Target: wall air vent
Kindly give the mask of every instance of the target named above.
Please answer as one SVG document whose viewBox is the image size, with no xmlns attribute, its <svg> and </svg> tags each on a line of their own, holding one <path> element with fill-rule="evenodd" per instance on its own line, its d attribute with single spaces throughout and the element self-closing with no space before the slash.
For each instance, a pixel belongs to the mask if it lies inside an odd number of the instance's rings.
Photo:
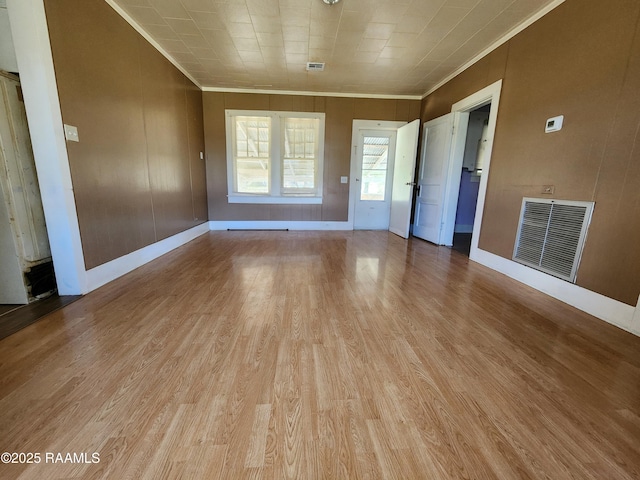
<svg viewBox="0 0 640 480">
<path fill-rule="evenodd" d="M 307 71 L 324 71 L 325 65 L 325 63 L 317 62 L 308 62 L 306 68 Z"/>
<path fill-rule="evenodd" d="M 593 202 L 566 201 L 530 198 L 523 198 L 518 231 L 513 256 L 513 260 L 552 275 L 571 282 L 575 282 L 577 270 L 594 206 Z"/>
</svg>

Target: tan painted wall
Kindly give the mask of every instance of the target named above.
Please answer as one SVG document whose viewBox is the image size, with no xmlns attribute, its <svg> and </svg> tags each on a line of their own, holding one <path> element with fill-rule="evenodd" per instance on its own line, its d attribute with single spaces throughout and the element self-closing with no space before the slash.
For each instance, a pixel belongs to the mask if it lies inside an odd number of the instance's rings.
<svg viewBox="0 0 640 480">
<path fill-rule="evenodd" d="M 422 119 L 426 121 L 449 112 L 453 103 L 499 79 L 504 78 L 479 247 L 504 257 L 511 258 L 514 244 L 521 200 L 523 196 L 544 197 L 540 193 L 542 185 L 555 185 L 555 193 L 551 198 L 594 201 L 596 205 L 576 283 L 586 288 L 634 306 L 640 293 L 640 126 L 640 3 L 634 0 L 615 0 L 608 2 L 592 0 L 568 0 L 504 45 L 427 97 L 422 103 Z M 561 114 L 565 116 L 564 127 L 559 133 L 544 134 L 545 119 Z"/>
<path fill-rule="evenodd" d="M 65 123 L 78 126 L 80 142 L 67 145 L 86 268 L 92 268 L 206 221 L 205 165 L 198 157 L 204 147 L 201 92 L 102 0 L 46 0 L 45 4 L 63 119 Z"/>
<path fill-rule="evenodd" d="M 350 175 L 351 139 L 352 123 L 354 119 L 397 121 L 409 121 L 418 118 L 420 111 L 420 100 L 395 100 L 308 96 L 249 94 L 203 92 L 209 204 L 209 220 L 229 221 L 235 220 L 310 221 L 347 221 L 348 214 L 349 184 L 340 184 L 340 177 Z M 263 205 L 229 204 L 227 200 L 227 169 L 226 162 L 225 109 L 319 112 L 325 112 L 325 155 L 322 205 Z"/>
</svg>

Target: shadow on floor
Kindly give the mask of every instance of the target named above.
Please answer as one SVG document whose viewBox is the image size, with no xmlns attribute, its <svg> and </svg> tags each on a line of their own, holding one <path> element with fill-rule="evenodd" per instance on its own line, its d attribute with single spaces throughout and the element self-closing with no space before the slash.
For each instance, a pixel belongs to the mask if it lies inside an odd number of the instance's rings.
<svg viewBox="0 0 640 480">
<path fill-rule="evenodd" d="M 472 235 L 471 233 L 455 233 L 454 236 L 452 249 L 457 251 L 466 255 L 469 256 L 470 252 L 471 243 Z"/>
<path fill-rule="evenodd" d="M 53 295 L 47 298 L 37 301 L 27 305 L 0 305 L 0 339 L 5 338 L 14 333 L 37 321 L 43 317 L 67 305 L 82 297 L 80 296 L 63 296 Z"/>
</svg>

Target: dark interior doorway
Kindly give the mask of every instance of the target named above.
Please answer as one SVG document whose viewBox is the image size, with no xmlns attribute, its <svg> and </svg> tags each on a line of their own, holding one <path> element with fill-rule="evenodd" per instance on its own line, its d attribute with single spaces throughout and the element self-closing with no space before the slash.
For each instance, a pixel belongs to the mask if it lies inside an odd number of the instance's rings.
<svg viewBox="0 0 640 480">
<path fill-rule="evenodd" d="M 470 112 L 463 162 L 463 166 L 460 173 L 461 177 L 454 231 L 453 249 L 461 252 L 468 256 L 470 251 L 474 223 L 484 156 L 488 122 L 491 104 L 489 103 Z"/>
</svg>

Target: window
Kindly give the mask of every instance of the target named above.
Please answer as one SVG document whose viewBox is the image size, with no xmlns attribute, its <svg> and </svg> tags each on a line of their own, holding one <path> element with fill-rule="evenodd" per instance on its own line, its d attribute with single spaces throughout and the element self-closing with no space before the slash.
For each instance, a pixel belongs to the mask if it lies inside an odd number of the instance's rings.
<svg viewBox="0 0 640 480">
<path fill-rule="evenodd" d="M 322 203 L 323 146 L 324 142 L 324 113 L 318 113 L 253 111 L 226 110 L 228 186 L 228 203 Z"/>
<path fill-rule="evenodd" d="M 387 179 L 389 145 L 390 137 L 375 137 L 365 136 L 363 143 L 362 167 L 360 201 L 385 201 L 386 197 L 385 194 Z"/>
</svg>

